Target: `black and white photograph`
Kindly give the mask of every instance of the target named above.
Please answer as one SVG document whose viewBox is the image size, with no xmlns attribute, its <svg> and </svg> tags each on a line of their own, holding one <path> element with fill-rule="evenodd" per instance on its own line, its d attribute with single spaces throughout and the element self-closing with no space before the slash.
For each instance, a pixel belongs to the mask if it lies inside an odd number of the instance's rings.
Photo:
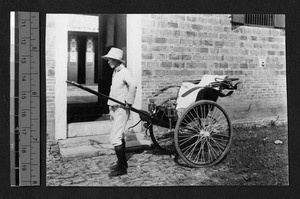
<svg viewBox="0 0 300 199">
<path fill-rule="evenodd" d="M 71 186 L 94 187 L 204 186 L 289 186 L 289 181 L 287 94 L 286 61 L 286 41 L 285 14 L 185 14 L 179 13 L 163 14 L 102 14 L 48 13 L 46 17 L 45 54 L 46 96 L 46 157 L 46 186 Z"/>
</svg>

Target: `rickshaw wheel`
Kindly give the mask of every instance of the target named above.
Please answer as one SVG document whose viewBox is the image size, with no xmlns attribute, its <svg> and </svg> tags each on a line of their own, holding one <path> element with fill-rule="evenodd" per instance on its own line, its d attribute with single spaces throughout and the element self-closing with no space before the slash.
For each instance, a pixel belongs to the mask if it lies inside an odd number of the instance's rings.
<svg viewBox="0 0 300 199">
<path fill-rule="evenodd" d="M 153 143 L 159 150 L 166 154 L 172 154 L 176 153 L 176 150 L 174 140 L 174 129 L 165 128 L 160 126 L 155 125 L 151 125 L 149 128 L 150 136 Z M 169 103 L 174 103 L 175 105 L 177 97 L 173 96 L 175 97 L 170 97 L 170 98 L 164 101 L 159 105 L 162 106 L 166 106 L 168 102 Z"/>
<path fill-rule="evenodd" d="M 174 154 L 176 151 L 174 141 L 174 130 L 169 130 L 168 128 L 160 127 L 162 126 L 151 125 L 149 128 L 150 136 L 153 143 L 157 148 L 165 154 Z"/>
<path fill-rule="evenodd" d="M 213 166 L 221 161 L 227 153 L 232 141 L 232 129 L 230 120 L 224 109 L 214 101 L 206 100 L 202 100 L 194 103 L 187 107 L 178 120 L 176 124 L 174 138 L 176 150 L 185 163 L 193 167 L 202 167 Z"/>
</svg>

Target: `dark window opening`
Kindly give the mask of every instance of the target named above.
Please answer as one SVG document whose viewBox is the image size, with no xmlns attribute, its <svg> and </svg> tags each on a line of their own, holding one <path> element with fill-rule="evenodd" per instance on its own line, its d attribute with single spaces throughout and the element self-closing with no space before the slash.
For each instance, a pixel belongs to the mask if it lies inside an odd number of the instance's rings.
<svg viewBox="0 0 300 199">
<path fill-rule="evenodd" d="M 273 27 L 274 25 L 274 15 L 266 14 L 246 14 L 245 17 L 245 23 L 246 25 L 263 26 Z"/>
<path fill-rule="evenodd" d="M 280 28 L 284 29 L 285 27 L 285 15 L 279 14 L 232 14 L 231 19 L 232 17 L 232 21 L 233 29 L 236 27 L 243 25 L 252 26 L 267 27 L 276 28 Z"/>
</svg>

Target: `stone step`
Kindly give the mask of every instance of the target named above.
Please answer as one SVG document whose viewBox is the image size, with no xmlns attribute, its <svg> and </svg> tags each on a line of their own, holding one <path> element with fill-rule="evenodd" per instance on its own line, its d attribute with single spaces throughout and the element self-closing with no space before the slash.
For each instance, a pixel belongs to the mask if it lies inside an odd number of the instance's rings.
<svg viewBox="0 0 300 199">
<path fill-rule="evenodd" d="M 81 136 L 100 135 L 102 135 L 109 134 L 111 127 L 111 122 L 108 120 L 105 120 L 101 121 L 84 122 L 80 122 L 72 123 L 68 124 L 68 137 L 71 138 Z"/>
<path fill-rule="evenodd" d="M 60 152 L 63 158 L 74 157 L 79 156 L 90 157 L 97 156 L 101 154 L 113 154 L 114 150 L 113 146 L 109 143 L 109 134 L 103 134 L 101 135 L 85 136 L 69 138 L 64 140 L 59 140 L 59 144 Z M 128 132 L 125 133 L 126 147 L 126 151 L 131 151 L 149 149 L 152 147 L 152 141 L 141 133 Z"/>
</svg>

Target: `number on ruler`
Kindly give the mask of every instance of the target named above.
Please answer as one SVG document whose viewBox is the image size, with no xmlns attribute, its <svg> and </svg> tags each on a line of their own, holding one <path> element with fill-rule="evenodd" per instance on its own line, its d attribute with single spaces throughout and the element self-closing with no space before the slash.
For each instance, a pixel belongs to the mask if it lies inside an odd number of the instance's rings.
<svg viewBox="0 0 300 199">
<path fill-rule="evenodd" d="M 31 46 L 31 50 L 33 50 L 34 51 L 39 49 L 35 46 Z"/>
<path fill-rule="evenodd" d="M 27 153 L 27 151 L 26 147 L 22 147 L 22 151 L 21 149 L 22 153 Z"/>
<path fill-rule="evenodd" d="M 22 77 L 22 81 L 26 81 L 26 76 L 23 75 Z"/>
<path fill-rule="evenodd" d="M 20 98 L 24 99 L 28 98 L 26 97 L 26 93 L 24 92 L 22 92 L 22 97 Z"/>
<path fill-rule="evenodd" d="M 27 61 L 25 57 L 22 57 L 21 59 L 21 63 L 25 64 Z"/>
<path fill-rule="evenodd" d="M 27 134 L 27 130 L 26 129 L 22 129 L 22 134 L 25 135 Z"/>
<path fill-rule="evenodd" d="M 26 45 L 27 43 L 25 39 L 22 39 L 21 41 L 21 45 Z"/>
<path fill-rule="evenodd" d="M 27 167 L 24 163 L 22 166 L 22 171 L 26 171 L 27 169 Z"/>
<path fill-rule="evenodd" d="M 22 115 L 21 113 L 22 117 L 27 117 L 27 115 L 26 111 L 22 111 Z"/>
<path fill-rule="evenodd" d="M 26 21 L 21 21 L 21 25 L 22 27 L 26 27 Z"/>
</svg>

